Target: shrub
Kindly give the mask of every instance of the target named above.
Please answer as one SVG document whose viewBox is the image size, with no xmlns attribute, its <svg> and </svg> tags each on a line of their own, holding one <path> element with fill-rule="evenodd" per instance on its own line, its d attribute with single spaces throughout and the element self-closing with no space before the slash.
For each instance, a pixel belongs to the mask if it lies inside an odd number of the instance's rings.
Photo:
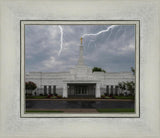
<svg viewBox="0 0 160 138">
<path fill-rule="evenodd" d="M 107 96 L 103 97 L 106 99 L 110 99 L 112 97 Z"/>
<path fill-rule="evenodd" d="M 101 98 L 105 98 L 105 95 L 101 95 Z"/>
<path fill-rule="evenodd" d="M 26 90 L 33 90 L 37 88 L 37 86 L 34 82 L 30 81 L 29 82 L 25 82 L 25 86 Z"/>
<path fill-rule="evenodd" d="M 52 96 L 53 95 L 48 95 L 47 98 L 51 98 Z"/>
<path fill-rule="evenodd" d="M 56 96 L 51 96 L 50 98 L 54 99 L 58 98 Z"/>
<path fill-rule="evenodd" d="M 63 97 L 61 95 L 57 95 L 57 98 L 61 99 Z"/>
</svg>

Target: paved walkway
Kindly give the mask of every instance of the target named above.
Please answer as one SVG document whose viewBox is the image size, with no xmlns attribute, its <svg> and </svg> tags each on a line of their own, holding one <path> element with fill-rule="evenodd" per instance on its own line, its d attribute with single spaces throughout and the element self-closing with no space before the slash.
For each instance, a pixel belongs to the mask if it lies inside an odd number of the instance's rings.
<svg viewBox="0 0 160 138">
<path fill-rule="evenodd" d="M 96 109 L 27 109 L 27 111 L 63 111 L 65 113 L 98 113 Z"/>
</svg>

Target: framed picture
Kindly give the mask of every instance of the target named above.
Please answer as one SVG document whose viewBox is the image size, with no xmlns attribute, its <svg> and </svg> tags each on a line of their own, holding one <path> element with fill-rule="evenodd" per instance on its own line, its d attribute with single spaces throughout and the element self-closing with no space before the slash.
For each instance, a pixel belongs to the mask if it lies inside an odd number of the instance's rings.
<svg viewBox="0 0 160 138">
<path fill-rule="evenodd" d="M 21 23 L 21 98 L 21 113 L 22 117 L 36 117 L 36 112 L 38 117 L 116 117 L 139 117 L 139 69 L 140 71 L 139 62 L 139 34 L 140 26 L 139 28 L 140 21 L 97 21 L 80 21 L 76 20 L 72 21 L 32 21 L 22 20 Z"/>
<path fill-rule="evenodd" d="M 0 137 L 4 138 L 31 137 L 39 138 L 50 137 L 109 137 L 124 138 L 131 137 L 143 138 L 145 137 L 156 138 L 160 137 L 159 128 L 160 121 L 159 96 L 160 71 L 159 44 L 159 1 L 155 0 L 149 1 L 142 0 L 138 1 L 91 1 L 87 0 L 83 1 L 56 1 L 58 0 L 34 1 L 2 0 L 0 3 L 0 101 Z M 130 91 L 135 86 L 135 91 Z M 118 104 L 113 103 L 117 100 Z"/>
</svg>

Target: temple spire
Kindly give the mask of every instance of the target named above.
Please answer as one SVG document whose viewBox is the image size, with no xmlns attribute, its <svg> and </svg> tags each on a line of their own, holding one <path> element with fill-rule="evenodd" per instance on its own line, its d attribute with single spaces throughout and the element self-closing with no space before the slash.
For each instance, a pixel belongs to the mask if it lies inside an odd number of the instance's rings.
<svg viewBox="0 0 160 138">
<path fill-rule="evenodd" d="M 81 36 L 81 44 L 82 46 L 82 42 L 83 38 Z"/>
<path fill-rule="evenodd" d="M 81 36 L 81 44 L 80 48 L 79 55 L 78 65 L 84 65 L 83 53 L 83 49 L 82 42 L 83 38 Z"/>
</svg>

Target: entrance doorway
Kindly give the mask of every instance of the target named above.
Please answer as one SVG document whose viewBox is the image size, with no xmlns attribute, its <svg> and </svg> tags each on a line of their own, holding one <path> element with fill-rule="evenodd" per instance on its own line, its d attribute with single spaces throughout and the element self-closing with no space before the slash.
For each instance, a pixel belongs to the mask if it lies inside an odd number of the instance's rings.
<svg viewBox="0 0 160 138">
<path fill-rule="evenodd" d="M 67 84 L 68 86 L 68 97 L 71 98 L 94 98 L 95 96 L 95 90 L 96 84 L 90 84 L 86 83 L 88 84 Z"/>
<path fill-rule="evenodd" d="M 78 86 L 76 87 L 75 88 L 75 95 L 87 95 L 88 94 L 87 91 L 87 86 Z"/>
</svg>

